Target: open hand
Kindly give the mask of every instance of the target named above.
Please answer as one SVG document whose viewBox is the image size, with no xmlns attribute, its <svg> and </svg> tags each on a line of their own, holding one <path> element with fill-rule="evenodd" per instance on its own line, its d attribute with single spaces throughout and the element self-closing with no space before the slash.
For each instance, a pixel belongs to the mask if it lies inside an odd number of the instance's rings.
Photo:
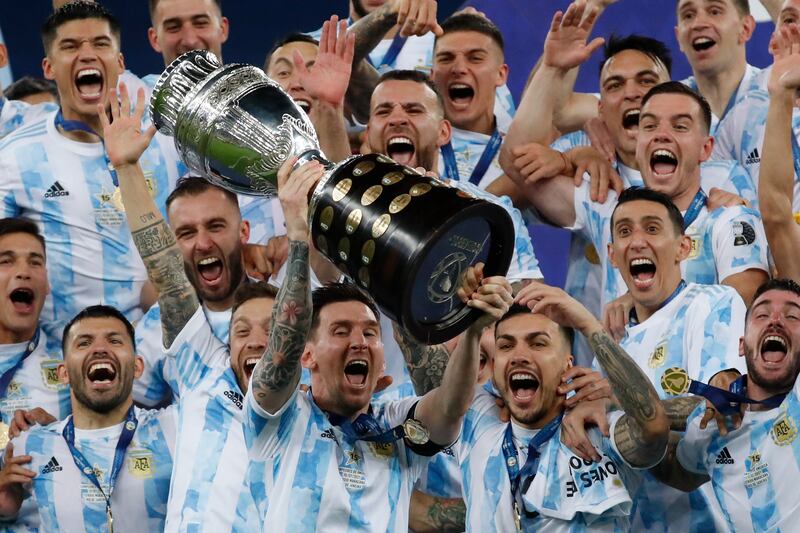
<svg viewBox="0 0 800 533">
<path fill-rule="evenodd" d="M 109 89 L 109 97 L 111 116 L 110 121 L 103 104 L 98 104 L 97 110 L 103 131 L 104 146 L 111 163 L 115 167 L 120 167 L 124 165 L 133 165 L 137 163 L 142 154 L 147 148 L 156 132 L 156 127 L 151 125 L 145 132 L 141 130 L 142 117 L 145 109 L 144 98 L 144 89 L 140 87 L 137 93 L 137 100 L 135 108 L 132 113 L 130 100 L 126 83 L 119 83 L 119 100 L 116 87 Z"/>
<path fill-rule="evenodd" d="M 434 0 L 393 0 L 391 7 L 392 10 L 397 13 L 397 24 L 400 28 L 400 35 L 405 37 L 414 36 L 422 36 L 432 31 L 437 37 L 443 35 L 443 30 L 437 21 L 437 2 Z"/>
<path fill-rule="evenodd" d="M 313 66 L 309 69 L 299 51 L 295 50 L 293 54 L 293 61 L 299 76 L 299 82 L 310 96 L 316 100 L 335 106 L 341 106 L 350 81 L 355 42 L 355 34 L 348 32 L 346 20 L 338 21 L 338 16 L 334 15 L 329 20 L 324 22 L 319 43 L 319 50 Z"/>
<path fill-rule="evenodd" d="M 560 325 L 573 328 L 588 336 L 589 331 L 603 329 L 600 324 L 591 313 L 584 306 L 561 289 L 540 283 L 530 283 L 519 291 L 515 299 L 516 303 L 530 308 L 532 313 L 543 314 Z"/>
<path fill-rule="evenodd" d="M 604 43 L 604 39 L 599 37 L 586 44 L 597 15 L 597 10 L 593 7 L 587 11 L 585 2 L 578 0 L 570 4 L 565 13 L 557 11 L 553 17 L 550 29 L 546 38 L 544 46 L 543 61 L 547 66 L 563 70 L 569 70 L 582 64 Z"/>
</svg>

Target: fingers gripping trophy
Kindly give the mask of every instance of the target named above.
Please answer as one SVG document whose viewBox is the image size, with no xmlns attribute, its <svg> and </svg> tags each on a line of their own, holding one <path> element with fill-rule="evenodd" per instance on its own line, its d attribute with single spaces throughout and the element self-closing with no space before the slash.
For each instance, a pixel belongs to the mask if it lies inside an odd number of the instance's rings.
<svg viewBox="0 0 800 533">
<path fill-rule="evenodd" d="M 216 184 L 240 194 L 270 196 L 277 193 L 277 173 L 283 162 L 297 155 L 297 166 L 315 158 L 328 169 L 311 194 L 309 212 L 312 240 L 317 249 L 373 296 L 382 310 L 422 343 L 440 343 L 460 333 L 482 314 L 466 306 L 456 294 L 465 270 L 482 261 L 486 277 L 506 273 L 512 257 L 515 237 L 512 220 L 502 207 L 475 197 L 378 154 L 351 157 L 335 165 L 326 160 L 320 150 L 316 134 L 306 114 L 282 88 L 257 67 L 241 64 L 222 65 L 210 51 L 194 50 L 183 55 L 170 64 L 155 85 L 150 104 L 153 121 L 160 132 L 174 137 L 178 153 L 190 169 Z"/>
</svg>

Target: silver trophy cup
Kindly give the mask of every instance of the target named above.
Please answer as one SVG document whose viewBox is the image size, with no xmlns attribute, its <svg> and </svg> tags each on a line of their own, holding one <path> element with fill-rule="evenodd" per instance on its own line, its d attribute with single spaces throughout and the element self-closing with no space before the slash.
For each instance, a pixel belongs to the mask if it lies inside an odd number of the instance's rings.
<svg viewBox="0 0 800 533">
<path fill-rule="evenodd" d="M 178 153 L 190 169 L 215 184 L 242 195 L 272 196 L 277 193 L 277 171 L 285 160 L 298 155 L 298 165 L 313 158 L 326 165 L 327 171 L 311 195 L 309 213 L 312 238 L 316 248 L 374 297 L 381 309 L 422 343 L 434 344 L 454 337 L 481 315 L 463 304 L 456 294 L 463 272 L 470 266 L 483 261 L 485 276 L 505 274 L 512 258 L 515 236 L 512 220 L 501 206 L 474 197 L 377 154 L 353 157 L 334 165 L 321 154 L 316 134 L 306 114 L 282 88 L 257 67 L 241 64 L 222 65 L 212 52 L 196 50 L 182 55 L 168 66 L 155 85 L 150 104 L 153 122 L 161 133 L 173 136 Z"/>
</svg>

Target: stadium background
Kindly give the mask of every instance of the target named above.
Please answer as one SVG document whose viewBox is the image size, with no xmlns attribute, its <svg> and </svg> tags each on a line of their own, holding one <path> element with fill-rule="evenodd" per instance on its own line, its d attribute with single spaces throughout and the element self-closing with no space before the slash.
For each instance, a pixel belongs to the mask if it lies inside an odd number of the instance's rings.
<svg viewBox="0 0 800 533">
<path fill-rule="evenodd" d="M 225 62 L 245 62 L 261 66 L 265 55 L 275 39 L 290 31 L 308 31 L 316 29 L 333 12 L 347 16 L 346 0 L 311 0 L 295 2 L 282 0 L 225 0 L 222 5 L 231 25 L 231 36 L 224 48 Z M 552 14 L 557 9 L 565 9 L 570 0 L 439 0 L 440 19 L 464 5 L 471 5 L 485 12 L 502 29 L 506 42 L 506 60 L 510 67 L 509 86 L 517 102 L 530 69 L 538 58 Z M 682 79 L 690 74 L 689 66 L 679 51 L 674 35 L 676 0 L 621 0 L 609 8 L 597 24 L 595 35 L 639 33 L 662 40 L 673 49 L 673 78 Z M 39 37 L 39 26 L 51 10 L 51 0 L 36 0 L 25 2 L 4 0 L 0 15 L 0 27 L 9 50 L 12 72 L 15 77 L 26 75 L 41 76 L 42 47 Z M 146 29 L 150 24 L 146 0 L 105 0 L 104 4 L 119 17 L 123 25 L 123 49 L 128 69 L 139 75 L 162 71 L 162 57 L 151 50 L 146 37 Z M 570 237 L 562 230 L 537 227 L 533 229 L 533 243 L 547 281 L 552 284 L 563 285 L 566 267 L 566 251 Z M 772 63 L 766 47 L 773 27 L 758 0 L 751 0 L 754 15 L 759 22 L 754 36 L 748 44 L 748 59 L 751 64 L 762 67 Z M 580 73 L 577 86 L 580 91 L 597 92 L 598 53 Z M 0 78 L 5 85 L 8 79 Z"/>
</svg>

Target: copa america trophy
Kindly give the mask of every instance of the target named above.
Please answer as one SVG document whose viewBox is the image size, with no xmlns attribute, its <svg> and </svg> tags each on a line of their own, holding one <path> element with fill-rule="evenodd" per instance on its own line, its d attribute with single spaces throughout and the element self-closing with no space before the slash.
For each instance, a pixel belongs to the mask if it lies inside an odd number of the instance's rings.
<svg viewBox="0 0 800 533">
<path fill-rule="evenodd" d="M 181 55 L 166 68 L 154 87 L 150 105 L 153 122 L 160 132 L 174 137 L 178 152 L 188 167 L 213 183 L 234 192 L 248 195 L 271 196 L 277 193 L 277 171 L 285 160 L 298 155 L 297 166 L 313 158 L 322 162 L 327 170 L 310 197 L 309 216 L 312 239 L 318 250 L 373 296 L 380 308 L 418 340 L 430 345 L 455 337 L 482 314 L 464 305 L 456 294 L 463 272 L 474 263 L 485 262 L 484 276 L 505 274 L 512 258 L 515 237 L 512 219 L 501 206 L 479 199 L 377 154 L 352 157 L 336 165 L 327 161 L 321 153 L 314 128 L 305 113 L 282 88 L 257 67 L 241 64 L 222 65 L 213 53 L 197 50 Z"/>
</svg>

